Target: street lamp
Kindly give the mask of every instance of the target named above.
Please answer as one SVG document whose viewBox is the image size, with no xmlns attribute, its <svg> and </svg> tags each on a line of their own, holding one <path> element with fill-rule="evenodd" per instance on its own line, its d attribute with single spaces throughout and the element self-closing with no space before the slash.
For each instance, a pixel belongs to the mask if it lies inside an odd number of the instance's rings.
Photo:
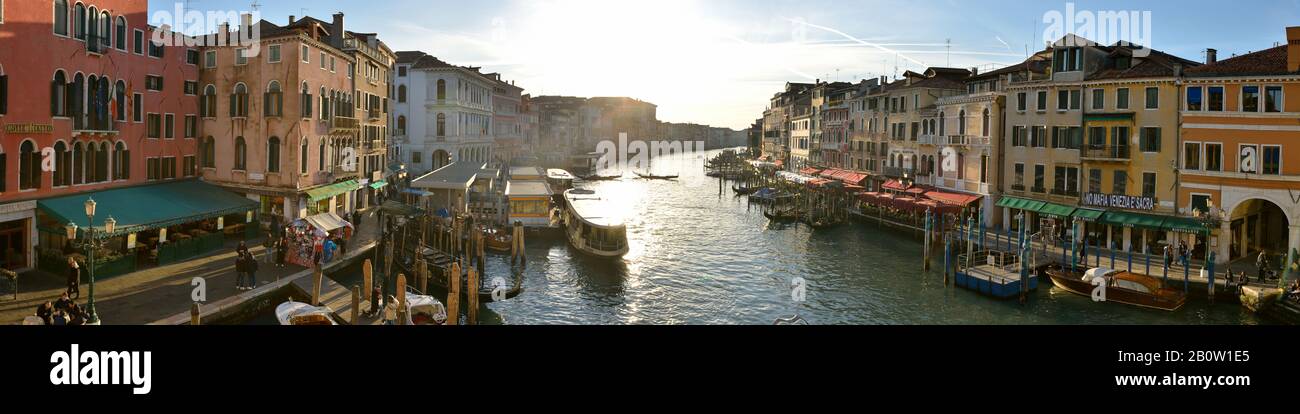
<svg viewBox="0 0 1300 414">
<path fill-rule="evenodd" d="M 100 242 L 95 234 L 93 222 L 97 204 L 92 198 L 88 198 L 84 205 L 85 210 L 88 220 L 87 233 L 82 244 L 87 253 L 87 263 L 89 282 L 89 295 L 87 309 L 89 316 L 88 325 L 97 325 L 101 323 L 95 309 L 94 288 L 95 284 L 94 269 L 95 265 L 94 258 L 94 250 L 101 246 Z M 76 239 L 78 226 L 74 223 L 70 223 L 65 226 L 67 238 L 72 241 Z M 105 222 L 104 232 L 111 235 L 115 232 L 116 220 L 110 216 Z"/>
</svg>

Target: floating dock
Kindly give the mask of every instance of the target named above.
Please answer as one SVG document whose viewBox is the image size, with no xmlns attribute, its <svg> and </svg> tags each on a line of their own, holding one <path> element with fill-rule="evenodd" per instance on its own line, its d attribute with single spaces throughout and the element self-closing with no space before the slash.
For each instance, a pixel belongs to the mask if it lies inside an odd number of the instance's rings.
<svg viewBox="0 0 1300 414">
<path fill-rule="evenodd" d="M 965 266 L 967 257 L 963 255 L 959 256 L 958 270 L 956 272 L 955 285 L 1000 299 L 1007 299 L 1017 297 L 1024 289 L 1023 285 L 1027 283 L 1029 292 L 1037 289 L 1039 281 L 1032 263 L 1025 281 L 1021 278 L 1021 262 L 1018 256 L 1013 254 L 994 251 L 975 252 L 969 258 L 974 261 L 970 267 Z"/>
</svg>

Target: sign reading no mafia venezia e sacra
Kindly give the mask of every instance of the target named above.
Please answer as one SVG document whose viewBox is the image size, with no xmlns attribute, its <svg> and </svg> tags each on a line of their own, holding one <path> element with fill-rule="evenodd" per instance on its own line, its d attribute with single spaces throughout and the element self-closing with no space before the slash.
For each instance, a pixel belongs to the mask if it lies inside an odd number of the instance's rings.
<svg viewBox="0 0 1300 414">
<path fill-rule="evenodd" d="M 1155 199 L 1152 197 L 1115 194 L 1085 193 L 1082 199 L 1082 205 L 1089 207 L 1112 208 L 1151 211 L 1155 209 Z"/>
</svg>

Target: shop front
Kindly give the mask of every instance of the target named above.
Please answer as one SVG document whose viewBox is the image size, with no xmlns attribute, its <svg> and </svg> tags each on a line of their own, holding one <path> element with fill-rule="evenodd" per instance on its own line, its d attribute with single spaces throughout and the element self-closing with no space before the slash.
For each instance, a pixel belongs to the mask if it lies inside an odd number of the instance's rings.
<svg viewBox="0 0 1300 414">
<path fill-rule="evenodd" d="M 257 202 L 197 180 L 114 189 L 39 200 L 36 218 L 40 239 L 38 267 L 58 275 L 66 271 L 69 257 L 85 263 L 89 257 L 84 240 L 93 233 L 86 231 L 93 227 L 94 239 L 103 243 L 94 247 L 94 271 L 97 279 L 125 274 L 143 268 L 174 263 L 222 249 L 227 240 L 243 240 L 257 236 L 260 227 L 256 224 Z M 88 216 L 86 205 L 87 200 L 95 200 L 94 216 Z M 105 224 L 110 217 L 116 224 L 110 233 Z"/>
<path fill-rule="evenodd" d="M 33 248 L 37 242 L 36 238 L 35 215 L 37 206 L 35 201 L 26 201 L 0 205 L 0 250 L 3 254 L 3 269 L 18 272 L 29 270 L 36 265 L 32 254 Z"/>
</svg>

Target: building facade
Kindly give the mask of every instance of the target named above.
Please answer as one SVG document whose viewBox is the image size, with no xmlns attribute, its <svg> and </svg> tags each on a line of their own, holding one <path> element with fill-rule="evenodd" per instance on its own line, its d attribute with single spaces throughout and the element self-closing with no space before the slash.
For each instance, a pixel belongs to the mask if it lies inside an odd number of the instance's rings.
<svg viewBox="0 0 1300 414">
<path fill-rule="evenodd" d="M 494 158 L 493 125 L 493 91 L 498 82 L 479 72 L 479 68 L 452 65 L 422 52 L 397 52 L 395 84 L 398 96 L 394 116 L 403 135 L 396 138 L 401 161 L 416 175 L 436 170 L 453 162 L 462 161 L 479 164 L 486 163 Z M 407 95 L 402 99 L 403 89 Z"/>
<path fill-rule="evenodd" d="M 148 23 L 148 8 L 144 1 L 112 0 L 73 2 L 62 0 L 5 1 L 0 31 L 0 135 L 0 249 L 5 269 L 23 271 L 37 266 L 37 247 L 61 249 L 64 241 L 60 223 L 40 223 L 37 200 L 106 190 L 196 176 L 198 50 L 150 42 L 155 30 Z"/>
</svg>

